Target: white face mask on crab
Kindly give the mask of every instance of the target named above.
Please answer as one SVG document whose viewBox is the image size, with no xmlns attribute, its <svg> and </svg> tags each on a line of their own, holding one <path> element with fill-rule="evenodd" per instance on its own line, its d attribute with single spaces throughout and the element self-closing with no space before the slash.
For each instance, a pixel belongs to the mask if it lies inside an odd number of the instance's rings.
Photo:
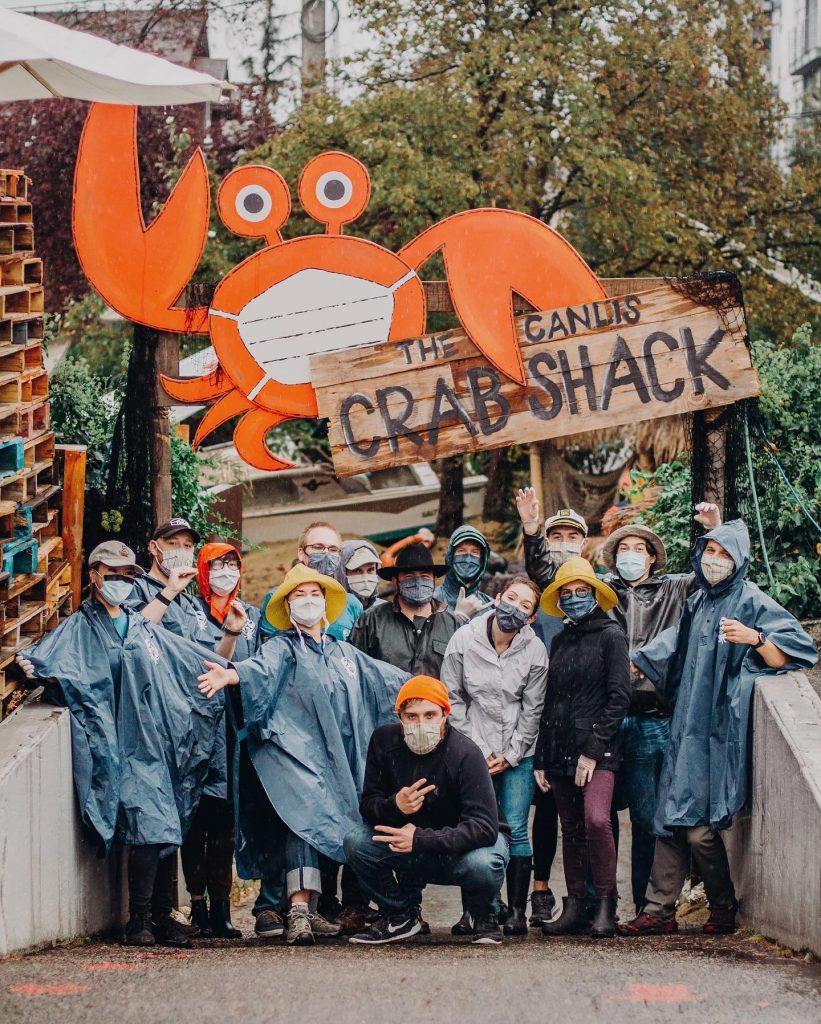
<svg viewBox="0 0 821 1024">
<path fill-rule="evenodd" d="M 212 315 L 235 318 L 241 339 L 266 374 L 260 386 L 270 379 L 289 385 L 310 383 L 309 355 L 387 341 L 394 310 L 394 292 L 416 274 L 412 270 L 387 287 L 354 276 L 316 269 L 305 269 L 270 287 L 246 304 L 236 318 L 212 308 Z"/>
</svg>

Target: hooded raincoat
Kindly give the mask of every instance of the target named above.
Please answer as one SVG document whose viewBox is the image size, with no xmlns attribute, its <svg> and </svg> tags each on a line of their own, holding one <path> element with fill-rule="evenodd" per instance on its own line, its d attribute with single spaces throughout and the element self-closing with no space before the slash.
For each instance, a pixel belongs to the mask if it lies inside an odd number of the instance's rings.
<svg viewBox="0 0 821 1024">
<path fill-rule="evenodd" d="M 208 618 L 198 598 L 184 591 L 173 600 L 164 613 L 161 623 L 162 627 L 179 636 L 204 645 L 213 649 L 222 640 L 222 628 Z M 124 604 L 127 609 L 139 611 L 154 600 L 166 585 L 164 581 L 159 581 L 146 574 L 135 577 L 133 593 Z"/>
<path fill-rule="evenodd" d="M 813 643 L 794 617 L 745 578 L 749 566 L 750 542 L 745 524 L 739 519 L 715 528 L 697 541 L 691 558 L 700 589 L 687 600 L 681 620 L 631 656 L 634 663 L 655 684 L 665 699 L 674 705 L 670 739 L 664 758 L 654 829 L 656 835 L 667 836 L 669 827 L 707 825 L 715 831 L 727 828 L 748 797 L 750 746 L 749 742 L 754 682 L 760 675 L 811 667 L 818 659 Z M 721 632 L 721 619 L 734 619 L 765 634 L 790 660 L 781 670 L 770 669 L 750 645 L 726 642 Z M 712 588 L 701 571 L 701 557 L 710 539 L 724 547 L 735 563 L 735 572 Z"/>
<path fill-rule="evenodd" d="M 174 635 L 130 611 L 125 639 L 120 637 L 106 609 L 98 601 L 89 601 L 27 653 L 39 678 L 56 680 L 56 685 L 46 686 L 46 699 L 68 708 L 71 716 L 73 771 L 82 820 L 96 835 L 107 853 L 115 836 L 125 844 L 180 847 L 198 803 L 224 710 L 224 699 L 206 700 L 196 686 L 204 658 L 226 664 L 208 648 Z"/>
<path fill-rule="evenodd" d="M 321 645 L 306 635 L 290 631 L 274 635 L 251 660 L 233 664 L 239 676 L 248 754 L 270 804 L 289 830 L 334 861 L 344 863 L 343 841 L 346 833 L 360 824 L 359 805 L 369 741 L 376 727 L 395 721 L 394 701 L 408 674 L 364 655 L 355 648 L 326 634 Z M 238 836 L 238 872 L 244 877 L 258 877 L 263 871 L 253 829 L 244 827 L 248 820 L 242 814 Z"/>
<path fill-rule="evenodd" d="M 488 541 L 481 532 L 468 525 L 464 525 L 454 530 L 447 547 L 445 557 L 447 572 L 443 580 L 434 593 L 434 598 L 446 605 L 451 611 L 455 610 L 460 590 L 464 586 L 466 596 L 475 596 L 486 605 L 492 603 L 492 598 L 480 590 L 479 587 L 486 572 L 490 553 Z M 456 546 L 466 541 L 471 541 L 477 544 L 482 552 L 479 574 L 469 581 L 461 580 L 454 569 L 454 558 Z"/>
</svg>

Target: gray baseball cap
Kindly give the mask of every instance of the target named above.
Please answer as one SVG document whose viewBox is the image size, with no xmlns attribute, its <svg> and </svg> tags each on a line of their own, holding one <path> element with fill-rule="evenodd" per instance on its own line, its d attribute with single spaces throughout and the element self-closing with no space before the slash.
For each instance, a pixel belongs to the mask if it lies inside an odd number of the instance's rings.
<svg viewBox="0 0 821 1024">
<path fill-rule="evenodd" d="M 100 543 L 93 549 L 88 558 L 88 565 L 92 566 L 101 563 L 110 568 L 129 568 L 139 572 L 140 567 L 136 562 L 135 553 L 121 541 L 113 539 Z"/>
</svg>

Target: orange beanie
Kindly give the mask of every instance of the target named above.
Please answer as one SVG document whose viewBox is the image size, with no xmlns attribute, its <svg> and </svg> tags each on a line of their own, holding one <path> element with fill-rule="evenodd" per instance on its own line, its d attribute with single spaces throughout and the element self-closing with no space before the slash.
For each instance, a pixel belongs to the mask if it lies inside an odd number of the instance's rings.
<svg viewBox="0 0 821 1024">
<path fill-rule="evenodd" d="M 399 692 L 396 701 L 395 708 L 398 714 L 401 707 L 406 701 L 414 699 L 425 699 L 443 708 L 446 715 L 450 714 L 451 708 L 447 689 L 441 681 L 433 677 L 422 675 L 412 677 L 404 683 Z"/>
</svg>

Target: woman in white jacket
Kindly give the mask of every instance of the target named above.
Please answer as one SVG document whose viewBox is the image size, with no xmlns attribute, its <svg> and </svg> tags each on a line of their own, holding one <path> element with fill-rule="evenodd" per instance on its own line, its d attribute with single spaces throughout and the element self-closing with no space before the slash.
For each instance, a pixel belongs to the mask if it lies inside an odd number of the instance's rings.
<svg viewBox="0 0 821 1024">
<path fill-rule="evenodd" d="M 534 790 L 533 757 L 545 695 L 548 663 L 546 648 L 531 628 L 542 592 L 525 576 L 514 577 L 486 614 L 477 615 L 453 635 L 445 653 L 441 675 L 451 697 L 451 725 L 472 739 L 485 755 L 503 814 L 511 829 L 511 853 L 507 874 L 507 897 L 510 911 L 503 928 L 507 934 L 527 934 L 526 907 L 532 869 L 532 851 L 528 829 L 528 818 Z M 472 929 L 465 913 L 453 930 L 455 934 L 466 934 Z"/>
</svg>

